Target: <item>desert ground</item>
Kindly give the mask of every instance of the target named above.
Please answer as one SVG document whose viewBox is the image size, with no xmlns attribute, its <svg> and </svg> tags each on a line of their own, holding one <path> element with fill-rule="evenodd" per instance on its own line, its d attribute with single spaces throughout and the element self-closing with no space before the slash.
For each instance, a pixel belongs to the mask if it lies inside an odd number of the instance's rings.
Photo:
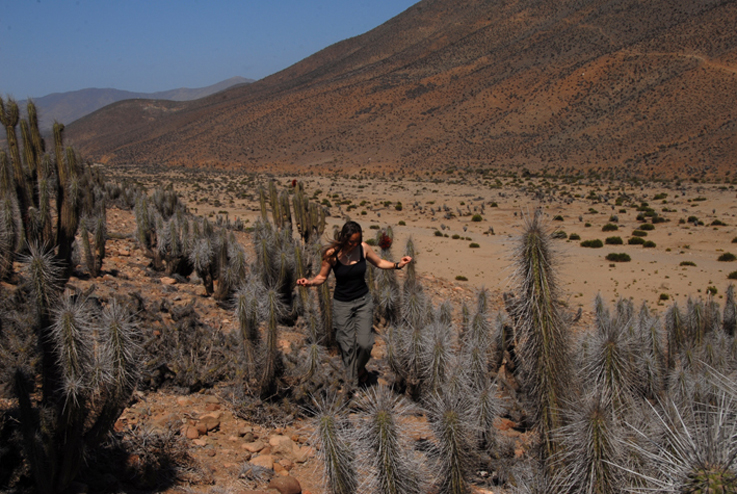
<svg viewBox="0 0 737 494">
<path fill-rule="evenodd" d="M 707 184 L 688 182 L 601 182 L 594 177 L 576 178 L 531 177 L 527 178 L 446 175 L 419 178 L 373 177 L 359 174 L 327 177 L 290 175 L 275 176 L 212 172 L 175 172 L 150 174 L 140 169 L 114 172 L 117 180 L 134 179 L 146 186 L 173 186 L 194 213 L 211 217 L 225 216 L 252 224 L 260 217 L 257 188 L 273 178 L 278 187 L 289 187 L 294 179 L 303 181 L 306 195 L 330 207 L 326 236 L 350 217 L 363 225 L 365 239 L 373 237 L 379 229 L 391 227 L 395 236 L 394 253 L 399 256 L 408 238 L 414 239 L 418 274 L 440 282 L 472 289 L 484 287 L 498 294 L 510 289 L 514 280 L 514 251 L 526 217 L 540 210 L 551 232 L 558 230 L 580 236 L 580 240 L 558 239 L 554 241 L 561 301 L 575 309 L 590 310 L 597 293 L 609 304 L 621 297 L 632 299 L 638 306 L 644 303 L 657 313 L 675 301 L 682 305 L 690 297 L 705 297 L 710 288 L 718 300 L 730 282 L 727 276 L 737 268 L 737 263 L 717 261 L 721 255 L 737 248 L 737 192 L 732 184 Z M 644 204 L 664 219 L 643 238 L 656 246 L 628 245 L 628 238 L 644 223 L 636 218 Z M 609 238 L 618 235 L 624 244 L 590 248 L 581 247 L 581 241 Z M 608 253 L 627 253 L 632 259 L 628 262 L 611 262 L 606 259 Z M 601 231 L 609 223 L 618 226 L 616 231 Z M 478 213 L 482 221 L 472 221 Z"/>
</svg>

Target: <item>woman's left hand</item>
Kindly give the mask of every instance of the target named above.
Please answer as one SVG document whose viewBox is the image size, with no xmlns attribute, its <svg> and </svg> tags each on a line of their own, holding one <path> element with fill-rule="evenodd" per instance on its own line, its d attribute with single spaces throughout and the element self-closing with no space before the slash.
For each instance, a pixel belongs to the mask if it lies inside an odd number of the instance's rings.
<svg viewBox="0 0 737 494">
<path fill-rule="evenodd" d="M 401 258 L 401 259 L 398 263 L 398 269 L 400 269 L 411 262 L 412 262 L 413 258 L 409 256 L 405 256 Z"/>
</svg>

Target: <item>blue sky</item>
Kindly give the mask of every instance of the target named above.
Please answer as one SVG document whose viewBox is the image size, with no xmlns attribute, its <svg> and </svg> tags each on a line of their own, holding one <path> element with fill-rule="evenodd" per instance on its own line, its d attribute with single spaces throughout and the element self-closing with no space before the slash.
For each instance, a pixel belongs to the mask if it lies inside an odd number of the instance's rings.
<svg viewBox="0 0 737 494">
<path fill-rule="evenodd" d="M 235 76 L 259 79 L 276 72 L 338 41 L 364 33 L 404 11 L 419 0 L 47 0 L 0 0 L 0 95 L 8 95 L 21 99 L 91 87 L 120 89 L 139 92 L 153 92 L 185 87 L 204 87 Z"/>
</svg>

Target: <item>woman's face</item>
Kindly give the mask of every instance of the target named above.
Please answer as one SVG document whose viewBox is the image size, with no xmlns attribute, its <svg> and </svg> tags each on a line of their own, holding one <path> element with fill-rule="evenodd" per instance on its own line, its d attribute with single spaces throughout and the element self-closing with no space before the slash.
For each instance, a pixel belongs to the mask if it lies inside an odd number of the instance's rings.
<svg viewBox="0 0 737 494">
<path fill-rule="evenodd" d="M 361 233 L 354 233 L 354 234 L 350 236 L 346 244 L 346 252 L 350 252 L 351 251 L 357 246 L 361 243 Z"/>
</svg>

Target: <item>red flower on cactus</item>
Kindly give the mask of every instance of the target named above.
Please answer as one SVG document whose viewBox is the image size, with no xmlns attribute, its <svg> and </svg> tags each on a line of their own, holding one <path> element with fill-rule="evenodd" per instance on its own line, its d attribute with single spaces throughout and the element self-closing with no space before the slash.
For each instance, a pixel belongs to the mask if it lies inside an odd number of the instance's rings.
<svg viewBox="0 0 737 494">
<path fill-rule="evenodd" d="M 392 246 L 393 239 L 387 235 L 385 234 L 387 233 L 382 232 L 380 236 L 379 243 L 380 248 L 384 250 L 388 249 Z"/>
<path fill-rule="evenodd" d="M 291 185 L 293 188 L 296 187 L 297 183 L 297 179 L 293 179 L 291 183 Z"/>
</svg>

